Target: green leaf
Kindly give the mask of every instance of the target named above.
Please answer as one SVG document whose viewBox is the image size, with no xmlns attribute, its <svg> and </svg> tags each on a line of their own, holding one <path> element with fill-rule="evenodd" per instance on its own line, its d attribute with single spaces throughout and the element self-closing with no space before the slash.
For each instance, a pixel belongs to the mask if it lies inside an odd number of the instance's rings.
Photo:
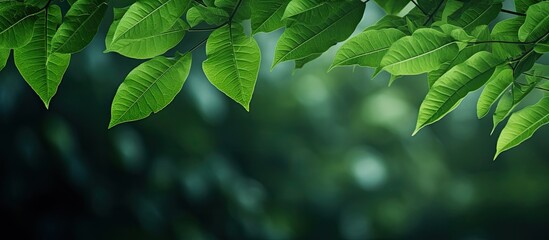
<svg viewBox="0 0 549 240">
<path fill-rule="evenodd" d="M 526 19 L 524 23 L 520 28 L 518 33 L 519 35 L 519 40 L 523 42 L 530 42 L 537 41 L 542 38 L 546 37 L 549 33 L 549 2 L 541 2 L 536 4 L 529 7 L 526 15 Z"/>
<path fill-rule="evenodd" d="M 509 65 L 503 65 L 505 66 L 498 67 L 492 77 L 488 82 L 482 92 L 479 98 L 477 105 L 477 115 L 479 119 L 485 117 L 492 106 L 500 97 L 504 95 L 506 89 L 508 89 L 514 81 L 513 70 Z"/>
<path fill-rule="evenodd" d="M 0 49 L 0 71 L 5 67 L 9 58 L 11 51 L 10 49 Z"/>
<path fill-rule="evenodd" d="M 107 8 L 107 0 L 79 0 L 74 4 L 73 4 L 67 13 L 63 23 L 59 28 L 52 40 L 52 44 L 53 52 L 66 53 L 75 53 L 80 51 L 86 47 L 91 41 L 97 32 L 99 26 Z"/>
<path fill-rule="evenodd" d="M 397 29 L 384 29 L 382 30 L 371 30 L 363 32 L 350 39 L 344 43 L 337 53 L 330 69 L 343 65 L 356 65 L 374 67 L 379 67 L 381 60 L 392 44 L 399 39 L 406 35 Z"/>
<path fill-rule="evenodd" d="M 397 16 L 391 15 L 386 15 L 379 20 L 373 25 L 372 25 L 368 27 L 363 31 L 374 30 L 380 30 L 390 28 L 395 28 L 402 31 L 406 33 L 409 33 L 407 26 L 407 22 L 405 18 Z"/>
<path fill-rule="evenodd" d="M 251 1 L 253 0 L 215 0 L 214 5 L 223 9 L 230 14 L 235 13 L 233 17 L 233 22 L 239 22 L 243 20 L 249 19 L 251 16 L 252 11 L 251 8 Z M 234 12 L 236 8 L 238 5 L 238 8 L 236 12 Z"/>
<path fill-rule="evenodd" d="M 394 43 L 383 58 L 381 62 L 381 67 L 385 70 L 394 75 L 414 75 L 429 72 L 438 69 L 440 65 L 453 59 L 458 54 L 459 49 L 455 41 L 452 37 L 433 29 L 424 28 L 416 31 L 413 35 L 402 38 Z"/>
<path fill-rule="evenodd" d="M 462 27 L 467 31 L 469 31 L 480 25 L 486 25 L 490 23 L 493 19 L 497 17 L 503 5 L 500 3 L 493 4 L 488 1 L 484 2 L 470 1 L 465 3 L 463 7 L 449 16 L 447 21 L 451 24 Z"/>
<path fill-rule="evenodd" d="M 531 137 L 536 131 L 538 129 L 549 122 L 549 96 L 546 96 L 537 103 L 520 111 L 515 113 L 510 117 L 509 121 L 498 138 L 497 149 L 494 159 L 496 159 L 501 153 L 518 145 Z"/>
<path fill-rule="evenodd" d="M 214 31 L 208 39 L 206 47 L 207 58 L 203 63 L 203 71 L 211 83 L 222 92 L 241 105 L 249 112 L 249 105 L 251 101 L 258 75 L 260 64 L 260 49 L 255 39 L 246 36 L 242 27 L 238 24 L 232 24 L 232 26 L 225 26 Z"/>
<path fill-rule="evenodd" d="M 204 21 L 211 25 L 217 25 L 221 24 L 226 21 L 229 17 L 228 13 L 224 10 L 216 7 L 210 7 L 204 6 L 200 4 L 196 4 L 196 5 L 189 9 L 186 15 L 186 19 L 191 27 L 197 26 L 199 24 Z"/>
<path fill-rule="evenodd" d="M 159 112 L 169 104 L 175 97 L 179 93 L 189 74 L 192 60 L 191 54 L 188 53 L 183 55 L 179 54 L 174 58 L 168 58 L 161 56 L 152 59 L 140 65 L 130 72 L 117 91 L 112 104 L 111 115 L 111 120 L 109 126 L 111 128 L 121 123 L 138 120 L 148 117 L 150 114 Z"/>
<path fill-rule="evenodd" d="M 350 36 L 363 16 L 364 8 L 364 4 L 359 2 L 340 2 L 334 9 L 333 7 L 326 17 L 317 19 L 318 24 L 312 25 L 308 25 L 297 22 L 286 29 L 278 41 L 275 52 L 275 59 L 273 63 L 273 67 L 281 62 L 289 60 L 301 59 L 313 54 L 319 54 L 324 52 L 329 48 L 337 43 L 346 39 Z"/>
<path fill-rule="evenodd" d="M 154 34 L 150 36 L 136 39 L 120 39 L 113 43 L 113 35 L 119 23 L 119 19 L 115 15 L 115 20 L 110 27 L 105 40 L 106 44 L 106 52 L 116 52 L 124 56 L 139 59 L 146 59 L 155 57 L 163 54 L 177 45 L 184 37 L 188 27 L 183 20 L 178 19 L 172 28 L 165 32 Z M 116 13 L 119 14 L 124 10 L 116 9 Z"/>
<path fill-rule="evenodd" d="M 519 42 L 518 31 L 524 22 L 525 18 L 523 17 L 515 17 L 498 22 L 494 27 L 491 35 L 493 40 L 500 41 Z M 506 58 L 511 59 L 518 56 L 522 54 L 525 50 L 524 46 L 513 44 L 495 43 L 491 45 L 493 50 L 492 52 L 501 58 Z"/>
<path fill-rule="evenodd" d="M 537 44 L 536 44 L 534 49 L 537 53 L 541 53 L 541 54 L 549 52 L 549 44 L 547 43 L 539 43 Z"/>
<path fill-rule="evenodd" d="M 452 68 L 439 79 L 433 86 L 428 93 L 420 108 L 415 134 L 422 128 L 439 120 L 452 110 L 454 106 L 470 92 L 475 90 L 484 85 L 492 75 L 496 66 L 502 62 L 489 52 L 482 51 L 474 55 L 466 61 Z"/>
<path fill-rule="evenodd" d="M 478 52 L 483 51 L 489 51 L 489 45 L 485 44 L 474 44 L 466 47 L 461 50 L 458 54 L 452 61 L 442 64 L 440 68 L 431 72 L 429 72 L 428 77 L 428 82 L 430 87 L 445 73 L 453 67 L 465 61 Z M 472 35 L 478 40 L 485 41 L 490 40 L 490 30 L 486 25 L 482 25 L 473 30 Z"/>
<path fill-rule="evenodd" d="M 393 15 L 397 14 L 402 11 L 403 8 L 410 3 L 410 0 L 375 0 L 378 5 L 383 8 L 388 15 Z"/>
<path fill-rule="evenodd" d="M 30 42 L 33 34 L 34 24 L 37 18 L 37 15 L 41 12 L 38 8 L 20 3 L 5 4 L 0 10 L 0 48 L 18 48 L 24 46 Z"/>
<path fill-rule="evenodd" d="M 56 5 L 52 5 L 47 12 L 48 16 L 44 10 L 40 15 L 34 26 L 34 34 L 30 43 L 20 48 L 14 49 L 14 60 L 17 68 L 25 80 L 38 95 L 44 103 L 47 109 L 51 100 L 56 93 L 65 72 L 68 67 L 70 59 L 70 54 L 52 53 L 51 44 L 51 40 L 54 35 L 58 25 L 61 23 L 61 9 Z"/>
<path fill-rule="evenodd" d="M 542 78 L 536 77 L 527 77 L 528 83 L 524 85 L 513 84 L 510 91 L 505 94 L 498 103 L 496 110 L 493 116 L 493 127 L 491 133 L 493 133 L 499 124 L 509 116 L 512 112 L 521 102 L 525 97 L 534 90 L 536 86 Z"/>
<path fill-rule="evenodd" d="M 284 22 L 282 21 L 282 17 L 287 6 L 290 0 L 253 0 L 252 3 L 254 7 L 254 11 L 252 13 L 251 18 L 252 32 L 255 34 L 259 32 L 270 32 L 278 29 L 284 26 Z"/>
<path fill-rule="evenodd" d="M 517 12 L 522 13 L 526 13 L 527 10 L 530 6 L 542 1 L 546 1 L 544 0 L 515 0 L 515 7 Z"/>
<path fill-rule="evenodd" d="M 134 39 L 148 37 L 155 34 L 168 31 L 174 24 L 187 10 L 190 6 L 192 0 L 138 0 L 136 3 L 132 4 L 124 16 L 122 17 L 113 37 L 113 41 L 117 41 L 119 39 Z"/>
</svg>

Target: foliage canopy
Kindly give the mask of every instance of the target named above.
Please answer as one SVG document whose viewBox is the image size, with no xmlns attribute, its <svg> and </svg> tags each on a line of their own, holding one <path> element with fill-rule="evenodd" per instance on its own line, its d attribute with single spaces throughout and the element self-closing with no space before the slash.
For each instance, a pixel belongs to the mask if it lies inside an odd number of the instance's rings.
<svg viewBox="0 0 549 240">
<path fill-rule="evenodd" d="M 391 82 L 402 76 L 426 74 L 430 89 L 420 107 L 415 133 L 442 118 L 457 107 L 468 94 L 483 87 L 477 106 L 478 118 L 485 117 L 495 105 L 493 117 L 494 129 L 503 121 L 509 118 L 498 139 L 496 156 L 530 138 L 536 130 L 549 122 L 549 95 L 545 95 L 538 103 L 517 111 L 523 99 L 535 90 L 545 92 L 549 91 L 548 66 L 536 62 L 549 50 L 549 1 L 537 0 L 515 0 L 515 10 L 502 9 L 502 0 L 475 1 L 471 0 L 191 0 L 138 0 L 126 7 L 113 9 L 114 17 L 105 41 L 107 52 L 114 52 L 127 57 L 147 60 L 128 74 L 114 97 L 109 128 L 122 123 L 142 119 L 165 108 L 181 90 L 191 69 L 192 53 L 205 43 L 207 59 L 201 64 L 205 75 L 215 87 L 248 110 L 260 67 L 261 53 L 254 35 L 284 29 L 277 43 L 272 67 L 287 61 L 294 61 L 297 69 L 315 59 L 334 45 L 343 42 L 336 55 L 331 68 L 354 65 L 375 68 L 375 75 L 384 70 L 392 75 Z M 93 38 L 108 9 L 108 0 L 67 0 L 70 9 L 63 14 L 57 0 L 1 0 L 0 5 L 0 69 L 4 67 L 12 51 L 16 67 L 26 81 L 47 107 L 55 94 L 69 65 L 71 55 L 83 50 Z M 388 13 L 375 24 L 353 36 L 368 4 L 377 4 Z M 162 56 L 181 42 L 188 33 L 210 32 L 209 36 L 188 51 L 170 57 Z M 506 14 L 507 18 L 496 18 L 501 14 Z M 246 28 L 251 28 L 251 36 L 247 34 Z"/>
</svg>

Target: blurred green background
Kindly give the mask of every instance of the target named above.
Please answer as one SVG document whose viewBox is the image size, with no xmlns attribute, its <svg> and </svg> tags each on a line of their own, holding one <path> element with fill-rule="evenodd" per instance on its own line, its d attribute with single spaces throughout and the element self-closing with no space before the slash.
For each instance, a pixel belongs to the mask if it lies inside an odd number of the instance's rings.
<svg viewBox="0 0 549 240">
<path fill-rule="evenodd" d="M 250 113 L 219 92 L 210 84 L 201 71 L 204 49 L 195 50 L 192 72 L 181 93 L 165 110 L 142 121 L 126 124 L 107 130 L 112 98 L 127 73 L 141 62 L 113 54 L 103 54 L 105 33 L 113 16 L 110 10 L 96 38 L 86 50 L 73 56 L 71 65 L 48 111 L 19 75 L 11 60 L 0 76 L 0 214 L 3 239 L 360 239 L 396 238 L 413 239 L 516 239 L 548 237 L 549 193 L 548 131 L 544 128 L 523 145 L 502 155 L 496 162 L 492 161 L 497 136 L 490 136 L 491 118 L 477 120 L 475 112 L 477 91 L 454 112 L 440 122 L 411 137 L 419 106 L 427 90 L 426 76 L 399 79 L 391 88 L 387 87 L 388 76 L 384 74 L 371 81 L 371 69 L 340 68 L 326 73 L 336 47 L 301 70 L 293 71 L 293 63 L 283 64 L 270 73 L 274 49 L 279 32 L 257 35 L 263 54 L 262 66 Z M 359 30 L 373 23 L 384 14 L 376 5 L 370 4 Z M 183 52 L 204 38 L 205 34 L 191 34 L 176 49 Z M 505 8 L 513 9 L 512 1 L 506 1 Z M 122 1 L 113 6 L 125 6 Z"/>
</svg>

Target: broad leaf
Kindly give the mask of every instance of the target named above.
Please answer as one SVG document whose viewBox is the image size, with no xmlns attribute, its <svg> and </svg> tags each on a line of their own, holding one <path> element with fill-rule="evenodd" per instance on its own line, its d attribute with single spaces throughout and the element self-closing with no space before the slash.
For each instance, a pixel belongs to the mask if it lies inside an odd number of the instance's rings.
<svg viewBox="0 0 549 240">
<path fill-rule="evenodd" d="M 143 119 L 153 113 L 157 113 L 167 106 L 175 97 L 180 91 L 189 74 L 192 60 L 191 54 L 188 53 L 183 55 L 178 54 L 176 58 L 168 58 L 161 56 L 152 59 L 140 65 L 130 72 L 117 91 L 112 104 L 111 115 L 111 120 L 109 126 L 111 128 L 121 123 Z"/>
<path fill-rule="evenodd" d="M 187 10 L 190 6 L 192 0 L 138 0 L 136 3 L 132 4 L 126 13 L 122 18 L 113 36 L 113 41 L 117 41 L 119 39 L 132 39 L 148 37 L 155 34 L 168 31 L 174 24 Z"/>
<path fill-rule="evenodd" d="M 416 31 L 413 35 L 402 38 L 394 43 L 381 61 L 381 66 L 385 70 L 394 75 L 414 75 L 429 72 L 438 69 L 440 65 L 453 59 L 458 54 L 459 49 L 455 41 L 452 37 L 433 29 L 424 28 Z"/>
<path fill-rule="evenodd" d="M 97 32 L 99 26 L 107 8 L 107 0 L 79 0 L 74 4 L 73 4 L 67 13 L 63 22 L 53 37 L 52 44 L 53 52 L 66 53 L 75 53 L 80 51 L 86 47 L 91 41 Z"/>
<path fill-rule="evenodd" d="M 0 9 L 0 48 L 16 48 L 24 46 L 29 43 L 32 37 L 34 28 L 34 23 L 37 19 L 37 15 L 41 12 L 38 8 L 20 3 L 14 4 L 9 3 Z"/>
<path fill-rule="evenodd" d="M 503 5 L 500 3 L 493 4 L 488 1 L 484 2 L 470 1 L 465 3 L 463 7 L 449 16 L 447 21 L 451 24 L 462 27 L 466 30 L 469 31 L 480 25 L 486 25 L 490 23 L 499 13 Z"/>
<path fill-rule="evenodd" d="M 260 66 L 260 50 L 256 41 L 252 38 L 245 35 L 242 27 L 238 24 L 233 24 L 225 26 L 214 31 L 208 39 L 206 47 L 207 60 L 203 62 L 203 70 L 210 82 L 222 92 L 240 104 L 247 110 L 249 110 L 249 105 L 251 101 Z"/>
<path fill-rule="evenodd" d="M 498 67 L 492 77 L 486 85 L 481 94 L 478 101 L 477 106 L 477 115 L 479 119 L 483 117 L 487 114 L 494 103 L 505 93 L 507 88 L 512 84 L 514 80 L 512 68 L 508 65 L 503 65 L 505 66 Z"/>
<path fill-rule="evenodd" d="M 518 33 L 519 29 L 524 22 L 525 18 L 523 17 L 514 17 L 516 18 L 507 19 L 497 23 L 494 27 L 492 31 L 492 39 L 498 41 L 519 42 Z M 493 53 L 502 58 L 507 58 L 511 59 L 518 56 L 522 54 L 525 49 L 524 46 L 514 44 L 500 43 L 492 43 Z"/>
<path fill-rule="evenodd" d="M 536 4 L 529 7 L 526 15 L 526 19 L 524 23 L 519 30 L 519 37 L 520 41 L 526 42 L 530 42 L 537 41 L 545 37 L 549 34 L 549 2 L 544 1 Z"/>
<path fill-rule="evenodd" d="M 252 11 L 251 19 L 252 31 L 254 34 L 260 32 L 270 32 L 280 28 L 284 26 L 282 19 L 285 10 L 290 0 L 253 0 L 252 3 L 254 7 L 254 11 Z"/>
<path fill-rule="evenodd" d="M 114 42 L 113 41 L 113 35 L 119 23 L 119 18 L 116 16 L 107 34 L 105 42 L 106 42 L 106 52 L 116 52 L 124 56 L 139 59 L 146 59 L 155 57 L 165 53 L 170 49 L 176 46 L 184 37 L 188 27 L 181 19 L 177 20 L 170 30 L 152 35 L 151 36 L 135 39 L 120 39 Z M 124 9 L 116 9 L 116 15 L 123 14 Z"/>
<path fill-rule="evenodd" d="M 47 12 L 48 16 L 44 10 L 40 15 L 34 26 L 34 34 L 30 43 L 20 48 L 14 50 L 14 60 L 17 68 L 25 80 L 38 95 L 44 103 L 47 109 L 51 100 L 56 93 L 65 72 L 69 64 L 70 58 L 70 54 L 52 53 L 51 44 L 51 40 L 54 35 L 58 25 L 61 23 L 61 9 L 56 5 L 52 5 Z"/>
<path fill-rule="evenodd" d="M 325 18 L 321 18 L 317 19 L 318 23 L 314 25 L 309 25 L 298 22 L 287 28 L 278 41 L 275 52 L 275 58 L 273 63 L 273 67 L 281 62 L 289 60 L 301 59 L 313 54 L 318 54 L 322 53 L 335 44 L 348 38 L 352 33 L 363 16 L 364 8 L 364 4 L 359 2 L 339 2 L 339 4 L 330 11 Z"/>
<path fill-rule="evenodd" d="M 356 65 L 374 67 L 379 67 L 381 60 L 392 44 L 399 39 L 406 35 L 397 29 L 384 29 L 382 30 L 371 30 L 363 32 L 345 42 L 337 53 L 331 68 L 342 65 Z"/>
<path fill-rule="evenodd" d="M 482 51 L 474 55 L 466 61 L 454 67 L 442 76 L 433 86 L 428 93 L 420 108 L 419 113 L 418 120 L 414 134 L 422 128 L 439 120 L 452 110 L 454 106 L 470 92 L 475 90 L 484 85 L 492 75 L 496 66 L 502 62 L 489 52 Z"/>
<path fill-rule="evenodd" d="M 500 134 L 497 144 L 497 151 L 494 160 L 501 153 L 518 145 L 531 137 L 535 132 L 538 129 L 549 122 L 549 96 L 546 96 L 537 103 L 513 114 L 510 118 L 507 124 Z"/>
</svg>

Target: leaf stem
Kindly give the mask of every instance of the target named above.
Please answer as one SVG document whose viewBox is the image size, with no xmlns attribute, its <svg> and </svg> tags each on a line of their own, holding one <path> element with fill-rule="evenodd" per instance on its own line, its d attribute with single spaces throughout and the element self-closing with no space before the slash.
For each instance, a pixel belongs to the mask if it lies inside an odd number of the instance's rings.
<svg viewBox="0 0 549 240">
<path fill-rule="evenodd" d="M 501 9 L 501 13 L 502 12 L 515 15 L 520 16 L 526 16 L 526 14 L 517 12 L 504 9 Z"/>
<path fill-rule="evenodd" d="M 415 0 L 411 0 L 411 1 L 423 14 L 427 16 L 428 14 Z"/>
<path fill-rule="evenodd" d="M 539 90 L 548 91 L 549 93 L 549 89 L 538 86 L 535 86 L 534 88 Z M 515 83 L 521 86 L 528 86 L 530 85 L 521 82 L 515 81 Z"/>
<path fill-rule="evenodd" d="M 439 4 L 437 6 L 434 10 L 433 12 L 428 15 L 428 19 L 425 21 L 423 25 L 425 26 L 427 24 L 432 20 L 434 16 L 442 6 L 445 1 L 446 0 L 440 0 Z"/>
</svg>

